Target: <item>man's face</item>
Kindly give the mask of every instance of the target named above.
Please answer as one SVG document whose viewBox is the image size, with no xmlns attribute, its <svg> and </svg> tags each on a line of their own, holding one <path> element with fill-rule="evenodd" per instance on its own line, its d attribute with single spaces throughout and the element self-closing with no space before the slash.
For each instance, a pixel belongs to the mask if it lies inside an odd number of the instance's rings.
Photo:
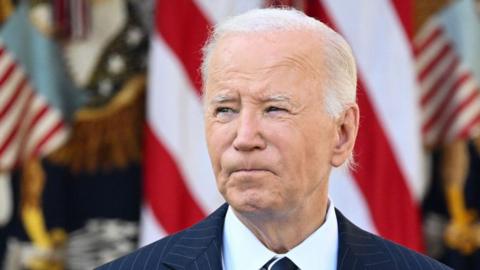
<svg viewBox="0 0 480 270">
<path fill-rule="evenodd" d="M 315 47 L 309 32 L 275 32 L 273 33 L 253 33 L 229 35 L 221 38 L 213 52 L 205 86 L 205 112 L 206 134 L 208 149 L 219 190 L 229 204 L 237 211 L 245 213 L 254 213 L 287 214 L 300 208 L 306 203 L 320 203 L 326 199 L 328 177 L 332 163 L 333 149 L 338 139 L 336 121 L 326 114 L 324 107 L 324 92 L 322 80 L 322 62 L 317 42 Z"/>
</svg>

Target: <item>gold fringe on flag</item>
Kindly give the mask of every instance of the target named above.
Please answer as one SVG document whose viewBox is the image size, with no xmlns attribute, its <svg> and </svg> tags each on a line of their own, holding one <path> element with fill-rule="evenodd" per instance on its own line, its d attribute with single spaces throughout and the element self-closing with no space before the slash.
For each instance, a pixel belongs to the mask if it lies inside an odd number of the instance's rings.
<svg viewBox="0 0 480 270">
<path fill-rule="evenodd" d="M 76 113 L 71 137 L 67 143 L 48 157 L 52 162 L 68 166 L 75 172 L 85 171 L 89 172 L 93 172 L 99 169 L 106 170 L 124 167 L 131 162 L 139 161 L 141 157 L 141 143 L 144 118 L 144 100 L 145 78 L 144 74 L 133 77 L 125 83 L 123 89 L 113 97 L 111 101 L 106 105 L 100 108 L 88 108 L 82 109 Z"/>
</svg>

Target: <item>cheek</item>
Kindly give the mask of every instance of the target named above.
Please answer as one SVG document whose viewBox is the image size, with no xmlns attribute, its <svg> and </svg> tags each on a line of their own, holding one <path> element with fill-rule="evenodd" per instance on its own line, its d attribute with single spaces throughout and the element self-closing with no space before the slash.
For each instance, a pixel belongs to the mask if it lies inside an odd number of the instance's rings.
<svg viewBox="0 0 480 270">
<path fill-rule="evenodd" d="M 330 161 L 332 156 L 334 144 L 334 139 L 335 135 L 332 127 L 323 124 L 323 128 L 314 127 L 308 134 L 310 136 L 306 136 L 305 141 L 309 143 L 306 144 L 306 158 L 309 165 L 308 170 L 309 177 L 323 179 L 325 175 L 329 170 L 330 166 Z M 314 134 L 314 136 L 310 135 Z"/>
<path fill-rule="evenodd" d="M 331 153 L 333 132 L 331 132 L 331 128 L 325 125 L 318 124 L 318 121 L 300 121 L 295 125 L 289 125 L 280 129 L 277 129 L 271 132 L 272 139 L 275 143 L 278 153 L 281 157 L 284 173 L 286 173 L 291 180 L 296 181 L 299 186 L 308 185 L 301 182 L 306 180 L 319 177 L 325 169 L 329 163 L 329 153 Z"/>
<path fill-rule="evenodd" d="M 215 174 L 218 178 L 218 173 L 220 173 L 222 168 L 221 164 L 222 158 L 230 146 L 231 144 L 231 139 L 227 130 L 224 124 L 213 123 L 206 126 L 206 138 L 208 151 Z"/>
<path fill-rule="evenodd" d="M 208 138 L 207 140 L 207 144 L 208 152 L 215 174 L 217 174 L 217 173 L 220 168 L 220 158 L 222 154 L 222 151 L 220 145 L 218 144 L 218 140 L 216 140 L 212 138 Z"/>
<path fill-rule="evenodd" d="M 281 184 L 285 186 L 290 190 L 295 190 L 299 187 L 296 186 L 299 178 L 303 177 L 304 173 L 304 165 L 306 162 L 306 153 L 305 155 L 306 148 L 302 134 L 296 126 L 290 124 L 286 125 L 279 125 L 278 124 L 267 129 L 269 131 L 266 137 L 269 145 L 267 152 L 268 152 L 268 159 L 273 167 L 277 169 L 277 172 L 284 183 Z"/>
</svg>

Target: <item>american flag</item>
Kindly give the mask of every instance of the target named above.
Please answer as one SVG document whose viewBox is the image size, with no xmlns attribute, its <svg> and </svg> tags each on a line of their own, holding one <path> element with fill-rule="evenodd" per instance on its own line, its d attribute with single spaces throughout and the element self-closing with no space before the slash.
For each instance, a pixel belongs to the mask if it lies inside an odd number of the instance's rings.
<svg viewBox="0 0 480 270">
<path fill-rule="evenodd" d="M 300 3 L 306 13 L 323 21 L 341 33 L 351 45 L 357 60 L 359 75 L 358 101 L 360 108 L 360 129 L 355 149 L 355 157 L 359 165 L 355 171 L 335 170 L 330 180 L 330 196 L 337 207 L 361 227 L 418 250 L 423 248 L 420 227 L 419 205 L 426 186 L 423 176 L 420 117 L 417 101 L 418 88 L 415 71 L 415 62 L 410 38 L 412 15 L 412 1 L 378 0 L 307 0 Z M 212 26 L 227 17 L 249 9 L 264 6 L 264 1 L 198 0 L 158 1 L 155 16 L 155 29 L 151 43 L 150 74 L 147 102 L 147 122 L 146 129 L 144 203 L 142 221 L 142 244 L 147 243 L 186 227 L 216 209 L 223 201 L 216 189 L 204 141 L 201 94 L 201 81 L 198 73 L 201 58 L 200 49 L 205 42 Z"/>
<path fill-rule="evenodd" d="M 446 32 L 444 27 L 438 15 L 432 17 L 425 25 L 415 38 L 414 43 L 414 49 L 416 60 L 416 66 L 420 88 L 420 102 L 422 110 L 422 131 L 425 145 L 435 146 L 450 142 L 456 139 L 466 139 L 478 134 L 480 127 L 480 89 L 477 81 L 456 50 L 454 42 Z"/>
<path fill-rule="evenodd" d="M 68 132 L 60 112 L 49 105 L 46 99 L 37 93 L 32 86 L 29 78 L 22 67 L 0 39 L 0 171 L 8 171 L 29 158 L 45 155 L 63 143 L 66 138 Z"/>
</svg>

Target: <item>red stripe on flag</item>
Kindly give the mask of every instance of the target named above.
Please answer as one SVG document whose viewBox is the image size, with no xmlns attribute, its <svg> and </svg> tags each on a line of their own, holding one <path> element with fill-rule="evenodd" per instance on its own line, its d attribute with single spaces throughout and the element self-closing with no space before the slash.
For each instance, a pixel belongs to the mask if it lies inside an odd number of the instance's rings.
<svg viewBox="0 0 480 270">
<path fill-rule="evenodd" d="M 22 138 L 22 142 L 20 146 L 21 148 L 21 152 L 23 152 L 25 148 L 25 147 L 28 143 L 32 134 L 32 131 L 37 123 L 45 116 L 50 109 L 48 105 L 47 104 L 43 104 L 37 111 L 28 121 L 26 124 L 27 126 L 27 134 Z M 31 157 L 35 155 L 36 150 L 37 146 L 32 146 L 34 147 L 31 153 L 24 153 L 26 157 Z"/>
<path fill-rule="evenodd" d="M 414 46 L 414 54 L 417 58 L 418 56 L 418 55 L 422 53 L 438 38 L 442 35 L 443 35 L 443 29 L 438 27 L 433 30 L 430 32 L 428 37 L 420 44 Z"/>
<path fill-rule="evenodd" d="M 153 132 L 147 124 L 145 128 L 145 145 L 144 149 L 145 153 L 144 176 L 144 191 L 145 197 L 153 211 L 155 217 L 160 223 L 167 233 L 171 234 L 187 227 L 202 219 L 205 215 L 193 198 L 185 183 L 184 177 L 182 176 L 176 163 L 162 144 L 156 137 Z"/>
<path fill-rule="evenodd" d="M 26 78 L 23 78 L 21 82 L 17 85 L 13 95 L 10 98 L 7 102 L 5 106 L 2 107 L 4 108 L 0 108 L 0 120 L 3 118 L 17 100 L 20 95 L 21 92 L 26 90 L 24 88 L 27 82 Z"/>
<path fill-rule="evenodd" d="M 2 155 L 5 150 L 6 152 L 6 150 L 14 139 L 18 132 L 22 123 L 22 119 L 31 105 L 32 99 L 35 93 L 31 92 L 29 92 L 27 97 L 24 103 L 19 105 L 23 107 L 21 107 L 20 112 L 16 118 L 14 122 L 14 126 L 10 129 L 10 131 L 2 145 L 0 147 L 0 156 Z"/>
<path fill-rule="evenodd" d="M 25 149 L 26 145 L 27 146 L 35 126 L 40 120 L 42 118 L 46 115 L 49 110 L 49 108 L 47 104 L 43 104 L 37 111 L 38 112 L 32 112 L 30 113 L 35 113 L 26 121 L 27 129 L 26 127 L 27 132 L 23 137 L 21 140 L 20 147 L 20 151 L 18 152 L 22 153 L 23 157 L 19 155 L 18 159 L 19 159 L 17 163 L 19 163 L 21 158 L 25 157 L 27 158 L 32 157 L 36 147 L 34 146 L 33 145 L 34 149 L 30 152 L 32 153 L 24 153 Z"/>
<path fill-rule="evenodd" d="M 440 75 L 438 79 L 426 93 L 422 96 L 421 101 L 421 106 L 424 107 L 429 101 L 432 98 L 437 94 L 439 90 L 450 77 L 458 67 L 459 65 L 459 58 L 455 57 L 452 61 L 448 66 L 445 71 L 441 74 Z"/>
<path fill-rule="evenodd" d="M 380 235 L 416 250 L 423 250 L 423 245 L 421 237 L 420 218 L 419 210 L 406 183 L 406 179 L 400 169 L 390 144 L 364 88 L 363 84 L 359 79 L 358 92 L 358 102 L 361 114 L 360 128 L 355 147 L 355 156 L 359 166 L 352 173 L 367 202 L 375 225 Z M 319 1 L 314 1 L 308 7 L 307 14 L 315 16 L 322 16 L 317 18 L 333 27 L 333 22 Z"/>
<path fill-rule="evenodd" d="M 54 127 L 49 130 L 39 142 L 35 145 L 33 150 L 29 156 L 35 156 L 39 154 L 42 149 L 41 149 L 43 146 L 56 132 L 65 127 L 65 123 L 61 120 L 59 120 L 55 125 Z M 34 128 L 43 117 L 47 116 L 50 111 L 51 113 L 51 108 L 46 104 L 44 104 L 35 114 L 28 124 L 28 126 L 27 130 L 33 130 Z M 29 132 L 24 139 L 27 143 L 30 139 L 31 132 Z"/>
<path fill-rule="evenodd" d="M 445 123 L 444 123 L 440 132 L 440 136 L 438 143 L 445 141 L 447 133 L 447 129 L 451 128 L 452 126 L 453 121 L 457 120 L 460 114 L 464 111 L 471 105 L 473 101 L 475 101 L 479 102 L 479 89 L 474 89 L 476 90 L 472 91 L 470 95 L 463 100 L 462 101 L 449 116 Z"/>
<path fill-rule="evenodd" d="M 201 50 L 208 37 L 210 26 L 208 21 L 192 0 L 179 0 L 177 1 L 157 1 L 156 14 L 156 26 L 158 31 L 165 41 L 167 45 L 171 48 L 177 57 L 181 62 L 187 73 L 198 94 L 201 95 L 201 75 L 199 71 L 202 55 Z"/>
<path fill-rule="evenodd" d="M 48 105 L 44 104 L 37 112 L 32 119 L 28 127 L 28 130 L 30 130 L 34 127 L 33 126 L 37 124 L 37 123 L 47 112 L 49 110 Z"/>
<path fill-rule="evenodd" d="M 454 53 L 450 43 L 448 43 L 444 45 L 440 51 L 430 63 L 420 72 L 419 79 L 421 81 L 423 81 L 433 69 L 437 67 L 438 63 L 443 59 L 450 53 Z"/>
<path fill-rule="evenodd" d="M 333 20 L 330 20 L 329 15 L 321 4 L 320 1 L 322 0 L 318 0 L 316 1 L 307 1 L 307 3 L 305 3 L 305 13 L 310 16 L 318 19 L 322 22 L 329 26 L 330 28 L 335 29 L 335 25 L 332 25 Z"/>
<path fill-rule="evenodd" d="M 480 123 L 480 114 L 476 114 L 478 115 L 468 124 L 464 126 L 464 127 L 455 138 L 464 139 L 470 138 L 471 136 L 472 131 L 476 131 L 475 126 L 478 128 Z M 477 91 L 480 91 L 480 89 L 477 89 Z"/>
<path fill-rule="evenodd" d="M 431 118 L 425 123 L 422 126 L 422 133 L 427 133 L 429 129 L 431 129 L 438 120 L 442 118 L 440 117 L 444 115 L 449 111 L 445 110 L 449 103 L 451 103 L 454 96 L 467 80 L 471 79 L 471 77 L 469 73 L 465 73 L 455 81 L 455 82 L 448 91 L 447 95 L 445 96 L 441 102 L 437 107 Z"/>
<path fill-rule="evenodd" d="M 361 125 L 355 147 L 355 154 L 358 164 L 358 169 L 352 172 L 367 201 L 376 226 L 382 236 L 419 251 L 423 250 L 423 245 L 421 237 L 421 223 L 419 210 L 406 183 L 406 179 L 399 167 L 397 161 L 383 129 L 380 124 L 378 119 L 364 88 L 363 83 L 359 80 L 358 95 L 358 102 L 362 117 Z"/>
<path fill-rule="evenodd" d="M 2 86 L 7 80 L 11 75 L 12 73 L 16 68 L 16 67 L 15 63 L 11 62 L 6 71 L 2 74 L 0 74 L 1 75 L 0 80 L 0 86 Z"/>
<path fill-rule="evenodd" d="M 393 6 L 406 34 L 410 42 L 412 40 L 413 32 L 413 18 L 412 14 L 413 8 L 413 1 L 411 0 L 392 0 Z"/>
<path fill-rule="evenodd" d="M 48 131 L 47 131 L 40 141 L 37 144 L 34 149 L 32 153 L 32 156 L 36 156 L 39 155 L 44 145 L 58 132 L 65 127 L 64 121 L 60 120 Z"/>
</svg>

